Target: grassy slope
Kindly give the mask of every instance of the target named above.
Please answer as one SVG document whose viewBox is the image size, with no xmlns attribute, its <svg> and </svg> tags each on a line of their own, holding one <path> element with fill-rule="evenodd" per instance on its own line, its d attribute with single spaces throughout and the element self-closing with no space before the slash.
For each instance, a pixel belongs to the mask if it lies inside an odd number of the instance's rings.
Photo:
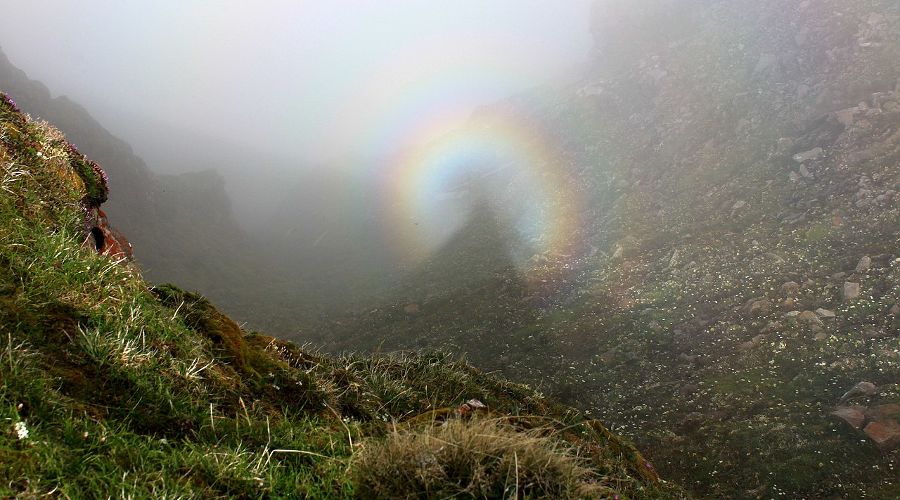
<svg viewBox="0 0 900 500">
<path fill-rule="evenodd" d="M 892 2 L 857 0 L 804 3 L 724 1 L 683 13 L 691 33 L 668 33 L 668 17 L 638 33 L 612 34 L 622 59 L 606 62 L 599 95 L 581 95 L 574 89 L 559 89 L 513 103 L 535 119 L 534 126 L 560 131 L 574 144 L 565 162 L 576 166 L 571 174 L 594 202 L 585 234 L 610 255 L 621 245 L 620 259 L 597 255 L 576 263 L 584 272 L 559 284 L 558 304 L 538 311 L 501 286 L 473 287 L 455 296 L 422 301 L 419 315 L 402 315 L 403 304 L 341 320 L 342 348 L 377 344 L 384 338 L 395 346 L 448 344 L 472 355 L 478 365 L 545 386 L 571 403 L 598 410 L 604 419 L 639 442 L 667 473 L 703 496 L 755 498 L 777 496 L 898 498 L 900 451 L 884 452 L 829 414 L 843 392 L 864 379 L 880 385 L 880 394 L 861 404 L 895 403 L 900 396 L 900 316 L 889 312 L 900 300 L 900 87 L 900 14 Z M 812 325 L 786 316 L 788 312 L 819 309 L 832 309 L 837 318 Z M 803 177 L 792 155 L 822 146 L 824 157 L 806 163 L 812 177 Z M 846 126 L 833 113 L 864 101 L 868 107 Z M 840 292 L 845 281 L 860 283 L 863 297 L 845 303 Z M 857 262 L 866 255 L 874 258 L 870 270 L 855 272 Z M 764 299 L 770 306 L 750 312 L 745 303 Z M 781 285 L 792 280 L 800 285 L 798 292 L 784 292 Z M 494 282 L 523 279 L 513 273 Z M 484 325 L 502 325 L 484 334 Z"/>
<path fill-rule="evenodd" d="M 0 387 L 0 496 L 129 497 L 322 497 L 440 495 L 459 492 L 531 496 L 550 494 L 659 498 L 681 496 L 678 489 L 659 481 L 652 469 L 630 445 L 576 411 L 552 403 L 525 387 L 501 381 L 441 354 L 402 354 L 330 358 L 261 334 L 247 334 L 203 298 L 171 286 L 149 287 L 135 270 L 82 247 L 84 180 L 71 169 L 81 158 L 51 126 L 26 120 L 5 97 L 0 102 Z M 454 420 L 448 428 L 439 423 L 456 415 L 454 408 L 471 397 L 483 401 L 491 409 L 480 418 Z M 442 441 L 459 454 L 427 445 Z M 484 433 L 496 434 L 497 440 L 483 440 Z"/>
</svg>

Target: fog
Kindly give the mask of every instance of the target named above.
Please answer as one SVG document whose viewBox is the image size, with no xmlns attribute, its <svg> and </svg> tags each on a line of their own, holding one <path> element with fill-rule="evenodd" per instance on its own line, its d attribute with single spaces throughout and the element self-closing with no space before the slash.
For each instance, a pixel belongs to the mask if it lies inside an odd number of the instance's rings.
<svg viewBox="0 0 900 500">
<path fill-rule="evenodd" d="M 294 166 L 319 164 L 352 156 L 381 154 L 413 134 L 416 126 L 436 120 L 463 121 L 472 108 L 561 76 L 583 60 L 591 42 L 587 26 L 588 0 L 501 0 L 488 2 L 467 0 L 438 5 L 424 0 L 269 1 L 253 6 L 241 1 L 48 1 L 38 0 L 5 7 L 0 22 L 0 44 L 13 62 L 56 94 L 68 94 L 129 143 L 157 169 L 168 171 L 191 170 L 193 165 L 159 153 L 160 144 L 170 141 L 183 148 L 201 141 L 259 151 L 273 157 L 295 160 Z"/>
<path fill-rule="evenodd" d="M 169 196 L 198 198 L 167 201 L 163 217 L 136 206 L 121 189 L 111 194 L 110 214 L 141 243 L 135 251 L 152 278 L 184 281 L 228 305 L 238 302 L 234 285 L 260 290 L 250 302 L 285 293 L 296 298 L 284 307 L 381 290 L 399 274 L 412 272 L 452 241 L 476 217 L 496 218 L 506 238 L 486 251 L 498 254 L 497 266 L 521 265 L 531 256 L 551 249 L 573 225 L 571 207 L 560 207 L 556 169 L 560 139 L 538 130 L 524 117 L 484 111 L 506 100 L 551 85 L 574 81 L 587 70 L 592 47 L 591 0 L 533 0 L 461 1 L 440 5 L 422 0 L 271 1 L 252 6 L 240 1 L 127 1 L 21 1 L 0 16 L 0 46 L 13 64 L 44 84 L 53 96 L 64 95 L 85 108 L 108 132 L 126 141 L 153 172 L 167 175 L 213 170 L 223 177 L 232 213 L 221 214 L 221 201 L 213 199 L 218 181 L 196 176 L 170 181 Z M 226 217 L 234 217 L 248 237 L 246 242 L 215 239 L 231 233 Z M 150 226 L 181 238 L 180 247 L 166 248 Z M 114 184 L 129 182 L 114 161 L 106 165 Z M 246 302 L 229 309 L 241 318 L 254 306 Z M 268 276 L 259 262 L 268 263 L 280 270 Z M 215 271 L 201 269 L 200 259 L 217 264 Z M 173 226 L 170 217 L 179 217 L 184 228 Z"/>
</svg>

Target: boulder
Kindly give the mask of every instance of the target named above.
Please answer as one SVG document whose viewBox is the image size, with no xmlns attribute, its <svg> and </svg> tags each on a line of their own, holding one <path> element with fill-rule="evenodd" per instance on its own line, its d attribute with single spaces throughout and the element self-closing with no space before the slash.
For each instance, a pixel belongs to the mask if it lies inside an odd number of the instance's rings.
<svg viewBox="0 0 900 500">
<path fill-rule="evenodd" d="M 875 405 L 866 410 L 865 414 L 868 419 L 874 421 L 881 421 L 900 418 L 900 404 L 891 403 L 889 404 Z"/>
<path fill-rule="evenodd" d="M 787 295 L 791 295 L 795 294 L 800 290 L 800 286 L 797 282 L 793 281 L 789 281 L 785 283 L 781 286 L 781 291 Z"/>
<path fill-rule="evenodd" d="M 847 301 L 854 300 L 860 297 L 860 284 L 853 282 L 845 282 L 843 288 L 843 298 Z"/>
<path fill-rule="evenodd" d="M 845 127 L 849 127 L 853 125 L 856 115 L 861 111 L 856 107 L 851 107 L 853 108 L 848 108 L 835 112 L 835 117 L 838 122 Z"/>
<path fill-rule="evenodd" d="M 853 398 L 865 396 L 873 396 L 877 391 L 877 386 L 871 382 L 865 381 L 861 381 L 843 395 L 840 400 L 839 404 L 843 404 L 848 400 Z"/>
<path fill-rule="evenodd" d="M 890 418 L 889 420 L 869 422 L 864 429 L 865 434 L 880 448 L 885 451 L 889 451 L 900 447 L 900 422 Z"/>
<path fill-rule="evenodd" d="M 839 407 L 830 414 L 837 417 L 850 424 L 854 429 L 860 430 L 880 448 L 886 452 L 900 447 L 900 404 L 882 404 L 867 408 L 857 405 Z M 869 384 L 874 390 L 874 385 L 867 382 L 860 382 L 851 392 L 863 384 Z M 866 389 L 871 388 L 866 385 Z"/>
<path fill-rule="evenodd" d="M 758 316 L 766 315 L 772 312 L 773 306 L 770 300 L 756 300 L 750 305 L 749 310 L 750 315 L 760 315 Z"/>
<path fill-rule="evenodd" d="M 819 317 L 815 312 L 811 311 L 802 311 L 797 317 L 798 321 L 805 323 L 811 326 L 822 326 L 823 323 Z"/>
<path fill-rule="evenodd" d="M 811 150 L 796 154 L 793 156 L 793 160 L 798 163 L 803 163 L 821 158 L 824 154 L 824 149 L 817 147 Z"/>
<path fill-rule="evenodd" d="M 865 272 L 869 270 L 872 264 L 872 259 L 868 256 L 863 256 L 858 263 L 855 269 L 855 273 L 861 273 Z"/>
<path fill-rule="evenodd" d="M 848 407 L 840 407 L 831 413 L 831 415 L 835 416 L 846 422 L 854 428 L 858 430 L 862 429 L 867 417 L 865 414 L 866 408 L 861 406 L 850 406 Z"/>
<path fill-rule="evenodd" d="M 831 319 L 836 317 L 836 315 L 833 311 L 822 308 L 820 308 L 815 311 L 816 313 L 819 317 L 827 319 Z"/>
</svg>

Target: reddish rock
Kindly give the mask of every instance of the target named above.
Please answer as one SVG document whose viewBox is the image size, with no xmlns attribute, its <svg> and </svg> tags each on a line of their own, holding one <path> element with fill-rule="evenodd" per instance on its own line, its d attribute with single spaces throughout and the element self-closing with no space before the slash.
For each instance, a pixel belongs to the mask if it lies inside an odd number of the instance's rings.
<svg viewBox="0 0 900 500">
<path fill-rule="evenodd" d="M 841 227 L 843 224 L 843 219 L 842 215 L 839 210 L 838 212 L 837 210 L 833 213 L 832 218 L 832 227 L 837 228 L 837 227 Z"/>
<path fill-rule="evenodd" d="M 870 422 L 864 429 L 865 434 L 883 450 L 888 451 L 900 447 L 900 423 L 893 419 Z"/>
<path fill-rule="evenodd" d="M 885 404 L 883 405 L 878 405 L 870 407 L 866 412 L 866 416 L 871 420 L 876 421 L 881 421 L 891 419 L 900 419 L 900 404 Z"/>
<path fill-rule="evenodd" d="M 410 303 L 404 307 L 404 312 L 409 315 L 415 315 L 419 313 L 420 311 L 420 307 L 418 304 L 414 303 Z"/>
<path fill-rule="evenodd" d="M 107 217 L 104 211 L 98 208 L 89 209 L 85 224 L 86 237 L 85 244 L 94 248 L 100 254 L 116 259 L 123 259 L 128 262 L 133 261 L 133 250 L 132 246 L 125 236 L 110 225 Z"/>
<path fill-rule="evenodd" d="M 852 406 L 848 407 L 840 407 L 831 413 L 831 415 L 838 417 L 856 429 L 861 429 L 866 420 L 865 408 L 860 406 Z"/>
</svg>

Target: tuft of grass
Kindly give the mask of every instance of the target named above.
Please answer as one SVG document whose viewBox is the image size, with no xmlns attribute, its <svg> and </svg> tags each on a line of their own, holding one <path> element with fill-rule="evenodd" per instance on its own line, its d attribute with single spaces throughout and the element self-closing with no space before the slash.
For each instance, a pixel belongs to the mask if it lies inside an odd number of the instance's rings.
<svg viewBox="0 0 900 500">
<path fill-rule="evenodd" d="M 385 439 L 367 444 L 355 463 L 354 474 L 358 494 L 364 498 L 444 498 L 459 497 L 482 498 L 618 498 L 620 493 L 600 483 L 600 478 L 586 466 L 586 461 L 577 455 L 577 451 L 538 431 L 520 431 L 491 419 L 477 419 L 470 421 L 454 420 L 435 427 L 395 430 Z"/>
</svg>

